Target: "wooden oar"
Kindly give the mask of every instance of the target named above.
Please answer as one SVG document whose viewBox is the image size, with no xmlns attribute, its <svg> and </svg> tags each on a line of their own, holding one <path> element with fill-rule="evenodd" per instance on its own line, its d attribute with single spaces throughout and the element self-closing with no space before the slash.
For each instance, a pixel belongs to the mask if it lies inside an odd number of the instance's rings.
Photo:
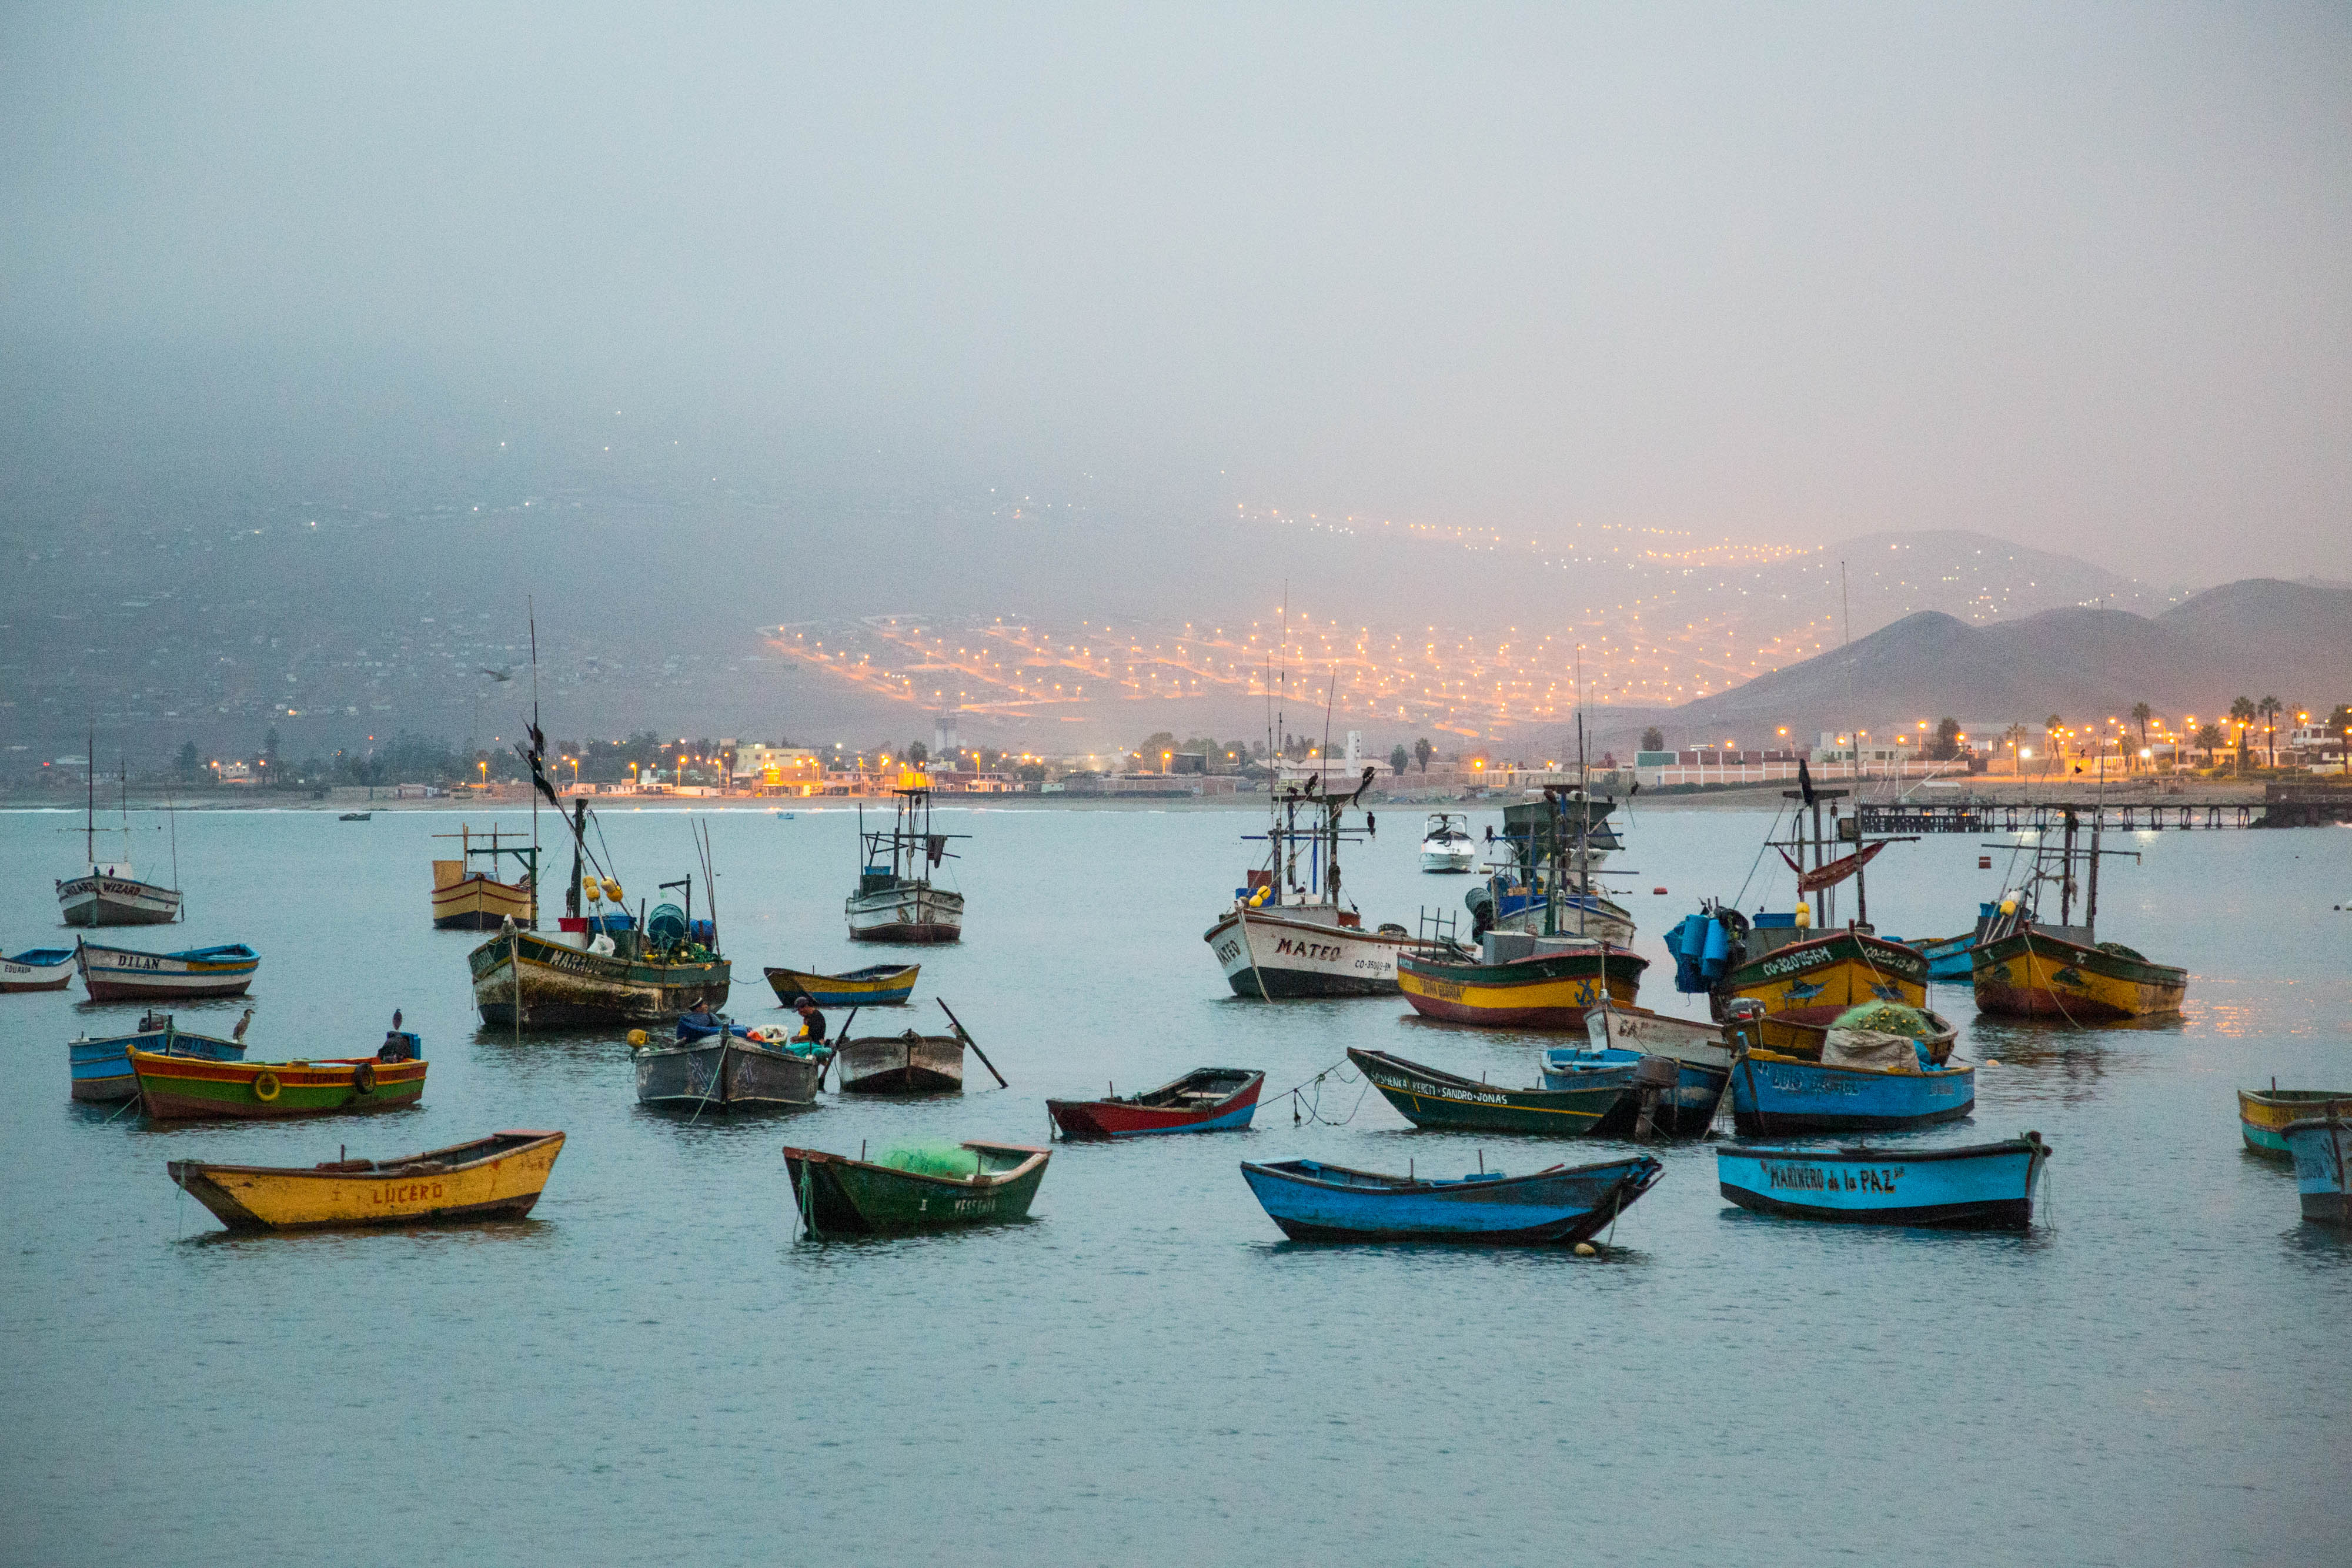
<svg viewBox="0 0 2352 1568">
<path fill-rule="evenodd" d="M 982 1061 L 1002 1087 L 1009 1088 L 1009 1084 L 973 1040 L 942 998 L 934 998 L 949 1017 L 958 1034 Z"/>
</svg>

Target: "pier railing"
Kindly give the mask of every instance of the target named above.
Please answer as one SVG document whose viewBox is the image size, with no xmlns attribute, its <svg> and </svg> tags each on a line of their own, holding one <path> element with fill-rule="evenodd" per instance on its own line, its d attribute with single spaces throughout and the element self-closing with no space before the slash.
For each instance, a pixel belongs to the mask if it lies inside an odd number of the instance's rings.
<svg viewBox="0 0 2352 1568">
<path fill-rule="evenodd" d="M 1866 835 L 1950 833 L 1978 834 L 2061 830 L 2070 810 L 2083 830 L 2096 827 L 2105 831 L 2242 829 L 2263 825 L 2264 805 L 2249 802 L 2214 803 L 2084 801 L 1913 803 L 1907 802 L 1860 803 L 1854 808 L 1860 831 Z"/>
</svg>

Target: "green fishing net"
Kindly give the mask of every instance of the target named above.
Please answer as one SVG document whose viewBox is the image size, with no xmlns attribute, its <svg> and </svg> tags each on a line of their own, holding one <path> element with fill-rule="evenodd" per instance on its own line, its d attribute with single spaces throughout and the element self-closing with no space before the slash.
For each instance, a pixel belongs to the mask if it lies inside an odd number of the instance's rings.
<svg viewBox="0 0 2352 1568">
<path fill-rule="evenodd" d="M 891 1145 L 878 1155 L 875 1163 L 912 1173 L 950 1178 L 968 1179 L 981 1169 L 978 1153 L 959 1145 L 940 1143 L 907 1143 Z"/>
<path fill-rule="evenodd" d="M 1929 1039 L 1940 1031 L 1925 1012 L 1901 1004 L 1879 1000 L 1850 1009 L 1839 1015 L 1831 1027 L 1839 1030 L 1857 1030 L 1901 1036 L 1915 1040 Z"/>
<path fill-rule="evenodd" d="M 2144 954 L 2127 946 L 2113 942 L 2098 943 L 2096 950 L 2127 959 L 2143 963 L 2147 962 Z"/>
</svg>

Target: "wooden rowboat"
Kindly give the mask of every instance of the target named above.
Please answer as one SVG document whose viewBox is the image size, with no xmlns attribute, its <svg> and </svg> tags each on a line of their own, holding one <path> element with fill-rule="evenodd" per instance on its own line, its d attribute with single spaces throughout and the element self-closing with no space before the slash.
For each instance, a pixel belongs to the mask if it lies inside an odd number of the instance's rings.
<svg viewBox="0 0 2352 1568">
<path fill-rule="evenodd" d="M 1153 1090 L 1124 1097 L 1112 1096 L 1092 1101 L 1047 1100 L 1048 1113 L 1067 1139 L 1105 1140 L 1163 1134 L 1199 1133 L 1247 1127 L 1255 1114 L 1265 1074 L 1255 1070 L 1202 1068 Z"/>
<path fill-rule="evenodd" d="M 921 966 L 885 964 L 860 968 L 843 975 L 828 975 L 781 967 L 769 967 L 763 971 L 782 1005 L 790 1006 L 804 995 L 820 1007 L 837 1006 L 862 1007 L 904 1004 L 908 999 Z"/>
<path fill-rule="evenodd" d="M 1637 1063 L 1633 1061 L 1575 1074 L 1550 1087 L 1512 1088 L 1473 1080 L 1381 1051 L 1350 1047 L 1347 1056 L 1402 1116 L 1418 1127 L 1554 1136 L 1622 1135 L 1631 1131 L 1636 1105 L 1633 1094 Z"/>
<path fill-rule="evenodd" d="M 2019 1139 L 1961 1147 L 1813 1148 L 1747 1145 L 1727 1145 L 1717 1150 L 1719 1188 L 1724 1197 L 1748 1210 L 1789 1218 L 1923 1227 L 2022 1229 L 2031 1224 L 2033 1186 L 2051 1149 L 2031 1131 Z"/>
<path fill-rule="evenodd" d="M 172 1179 L 235 1232 L 524 1218 L 537 1203 L 566 1137 L 561 1131 L 510 1130 L 446 1148 L 389 1160 L 340 1159 L 310 1167 L 270 1167 L 173 1161 L 166 1165 Z"/>
<path fill-rule="evenodd" d="M 75 972 L 73 949 L 30 949 L 0 959 L 0 993 L 28 992 L 65 988 Z"/>
<path fill-rule="evenodd" d="M 1663 1165 L 1646 1155 L 1579 1167 L 1557 1166 L 1517 1178 L 1486 1170 L 1455 1178 L 1420 1178 L 1365 1172 L 1309 1160 L 1241 1165 L 1242 1173 L 1265 1210 L 1290 1239 L 1305 1241 L 1402 1240 L 1517 1244 L 1566 1244 L 1584 1240 L 1602 1229 L 1663 1176 Z"/>
<path fill-rule="evenodd" d="M 428 1065 L 425 1061 L 380 1061 L 375 1057 L 274 1062 L 220 1061 L 149 1052 L 132 1047 L 128 1052 L 147 1117 L 164 1120 L 219 1117 L 259 1119 L 373 1112 L 408 1107 L 420 1102 Z"/>
<path fill-rule="evenodd" d="M 787 1145 L 783 1151 L 803 1225 L 814 1235 L 874 1234 L 948 1228 L 1024 1219 L 1050 1158 L 1050 1150 L 1034 1146 L 973 1140 L 956 1145 L 904 1148 L 887 1152 L 878 1163 Z"/>
<path fill-rule="evenodd" d="M 246 1049 L 240 1038 L 223 1039 L 179 1030 L 171 1015 L 151 1013 L 141 1019 L 140 1030 L 130 1035 L 92 1039 L 85 1035 L 68 1042 L 71 1099 L 87 1102 L 109 1102 L 131 1099 L 139 1093 L 137 1080 L 128 1058 L 132 1048 L 158 1054 L 197 1057 L 219 1061 L 241 1061 Z"/>
<path fill-rule="evenodd" d="M 965 1042 L 961 1035 L 925 1036 L 909 1030 L 898 1036 L 845 1039 L 837 1042 L 841 1092 L 867 1094 L 918 1094 L 961 1092 L 963 1084 Z"/>
<path fill-rule="evenodd" d="M 252 982 L 260 959 L 253 948 L 239 943 L 156 955 L 82 942 L 75 948 L 76 962 L 91 1001 L 186 999 L 244 996 Z"/>
<path fill-rule="evenodd" d="M 2285 1127 L 2297 1121 L 2326 1115 L 2332 1104 L 2337 1116 L 2352 1119 L 2352 1092 L 2339 1092 L 2278 1089 L 2274 1079 L 2268 1091 L 2238 1091 L 2242 1135 L 2248 1149 L 2255 1154 L 2284 1161 L 2293 1157 L 2284 1135 Z"/>
<path fill-rule="evenodd" d="M 2347 1170 L 2352 1168 L 2352 1120 L 2342 1115 L 2337 1105 L 2331 1104 L 2325 1114 L 2288 1123 L 2282 1134 L 2294 1160 L 2303 1218 L 2338 1227 L 2352 1226 L 2352 1182 L 2347 1182 Z"/>
</svg>

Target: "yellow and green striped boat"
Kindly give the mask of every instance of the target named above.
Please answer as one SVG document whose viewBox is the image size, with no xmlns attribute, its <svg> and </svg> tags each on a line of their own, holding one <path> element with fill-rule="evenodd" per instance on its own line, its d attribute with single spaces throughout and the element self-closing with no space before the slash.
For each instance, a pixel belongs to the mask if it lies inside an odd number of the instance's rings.
<svg viewBox="0 0 2352 1568">
<path fill-rule="evenodd" d="M 375 1057 L 276 1062 L 223 1061 L 148 1052 L 133 1048 L 127 1051 L 147 1117 L 162 1120 L 208 1118 L 280 1118 L 383 1111 L 419 1103 L 428 1066 L 425 1061 L 379 1061 Z"/>
</svg>

